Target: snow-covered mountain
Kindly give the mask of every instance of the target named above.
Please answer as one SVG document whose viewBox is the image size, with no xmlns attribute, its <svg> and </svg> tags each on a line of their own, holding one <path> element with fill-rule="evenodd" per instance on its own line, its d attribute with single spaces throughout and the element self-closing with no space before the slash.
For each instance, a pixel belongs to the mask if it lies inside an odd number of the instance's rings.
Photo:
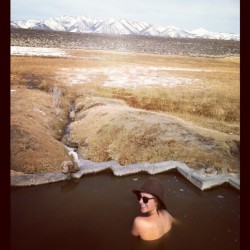
<svg viewBox="0 0 250 250">
<path fill-rule="evenodd" d="M 240 38 L 239 34 L 227 33 L 211 32 L 201 28 L 197 29 L 193 30 L 188 32 L 192 34 L 196 37 L 201 38 L 214 39 L 231 40 L 240 40 Z"/>
<path fill-rule="evenodd" d="M 153 25 L 143 21 L 138 22 L 125 19 L 118 19 L 111 18 L 104 20 L 86 17 L 84 16 L 70 17 L 72 16 L 60 16 L 58 17 L 50 18 L 45 20 L 31 19 L 22 20 L 16 21 L 11 21 L 11 27 L 17 28 L 32 29 L 37 29 L 50 30 L 71 32 L 90 33 L 96 33 L 116 35 L 131 34 L 153 36 L 169 37 L 178 38 L 204 38 L 211 39 L 234 40 L 240 41 L 240 34 L 213 32 L 208 31 L 202 28 L 190 31 L 186 31 L 177 27 L 173 26 L 166 26 L 168 27 Z"/>
</svg>

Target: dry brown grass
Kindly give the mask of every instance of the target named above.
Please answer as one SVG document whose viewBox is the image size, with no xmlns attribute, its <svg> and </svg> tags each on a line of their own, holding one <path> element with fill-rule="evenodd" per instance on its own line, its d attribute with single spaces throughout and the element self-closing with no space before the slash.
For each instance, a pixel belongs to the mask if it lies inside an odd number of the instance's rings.
<svg viewBox="0 0 250 250">
<path fill-rule="evenodd" d="M 96 95 L 111 97 L 125 100 L 131 106 L 144 109 L 177 114 L 182 117 L 188 118 L 190 121 L 197 122 L 197 116 L 200 125 L 204 125 L 208 122 L 209 128 L 218 129 L 219 131 L 239 134 L 240 110 L 239 58 L 223 58 L 216 59 L 184 57 L 176 56 L 162 56 L 142 54 L 132 55 L 124 53 L 112 53 L 102 52 L 98 53 L 93 51 L 85 54 L 85 57 L 96 58 L 98 54 L 106 60 L 104 62 L 97 61 L 96 67 L 103 65 L 108 66 L 130 64 L 139 64 L 143 66 L 168 67 L 175 67 L 182 68 L 185 70 L 171 71 L 171 76 L 182 77 L 190 77 L 196 79 L 200 79 L 199 83 L 194 84 L 187 86 L 177 86 L 173 88 L 156 87 L 152 89 L 141 87 L 136 89 L 108 88 L 102 88 L 99 81 L 93 82 L 87 86 L 77 88 L 79 94 L 86 91 L 97 92 Z M 185 71 L 193 68 L 204 71 Z M 86 67 L 90 67 L 91 60 L 86 63 Z M 238 123 L 238 130 L 235 129 Z M 85 52 L 81 52 L 82 57 Z M 232 131 L 229 130 L 232 126 Z"/>
<path fill-rule="evenodd" d="M 64 131 L 65 124 L 67 120 L 68 109 L 67 105 L 63 106 L 60 113 L 56 115 L 53 105 L 53 98 L 51 94 L 38 90 L 30 90 L 19 86 L 15 91 L 11 93 L 11 169 L 20 172 L 28 173 L 47 172 L 51 172 L 60 171 L 60 166 L 62 161 L 71 159 L 70 158 L 67 151 L 63 145 L 59 141 Z"/>
<path fill-rule="evenodd" d="M 157 162 L 167 160 L 176 160 L 184 162 L 193 168 L 197 168 L 213 166 L 219 170 L 224 167 L 233 172 L 238 170 L 239 166 L 239 150 L 233 137 L 225 134 L 196 127 L 180 119 L 175 118 L 174 116 L 164 115 L 139 109 L 132 108 L 117 100 L 102 98 L 78 98 L 76 101 L 77 112 L 76 121 L 71 124 L 71 131 L 69 139 L 70 144 L 80 146 L 84 158 L 90 159 L 96 161 L 102 161 L 115 160 L 124 165 L 145 161 L 148 162 Z"/>
<path fill-rule="evenodd" d="M 215 82 L 210 84 L 210 85 L 196 90 L 192 90 L 193 86 L 189 88 L 184 86 L 168 89 L 160 87 L 152 90 L 143 88 L 135 90 L 128 90 L 124 89 L 120 90 L 114 90 L 113 96 L 116 98 L 123 99 L 130 105 L 134 107 L 150 110 L 167 112 L 173 114 L 177 113 L 180 114 L 188 114 L 195 117 L 214 119 L 215 121 L 230 122 L 239 122 L 239 110 L 240 106 L 239 97 L 239 92 L 238 88 L 231 85 L 216 86 Z M 225 93 L 225 87 L 227 90 Z"/>
<path fill-rule="evenodd" d="M 239 71 L 239 58 L 206 58 L 179 56 L 166 56 L 98 51 L 90 51 L 68 50 L 71 55 L 80 56 L 80 58 L 60 58 L 11 56 L 11 88 L 18 90 L 12 93 L 11 125 L 13 130 L 12 135 L 18 134 L 18 141 L 13 136 L 12 147 L 12 169 L 18 171 L 53 171 L 58 170 L 59 163 L 68 157 L 59 141 L 62 135 L 70 108 L 70 104 L 76 100 L 77 122 L 71 126 L 76 128 L 71 135 L 71 139 L 85 149 L 85 156 L 93 160 L 99 161 L 113 159 L 125 164 L 141 161 L 182 160 L 193 167 L 213 165 L 219 168 L 223 165 L 234 169 L 239 167 L 239 153 L 234 141 L 239 147 L 240 100 Z M 220 135 L 216 137 L 217 147 L 214 151 L 205 150 L 201 154 L 198 150 L 201 142 L 188 148 L 177 140 L 169 140 L 161 139 L 159 124 L 148 126 L 144 120 L 138 121 L 140 116 L 121 103 L 108 105 L 109 109 L 102 115 L 96 114 L 99 120 L 103 118 L 114 109 L 119 109 L 123 115 L 117 119 L 125 123 L 117 126 L 115 117 L 106 121 L 106 126 L 101 127 L 92 121 L 88 124 L 86 118 L 90 107 L 103 105 L 102 101 L 85 103 L 85 97 L 102 97 L 120 99 L 132 107 L 157 112 L 157 114 L 170 115 L 185 119 L 196 132 L 205 138 L 209 137 L 214 138 L 213 134 Z M 105 75 L 100 75 L 85 83 L 68 86 L 69 78 L 62 74 L 62 67 L 73 71 L 78 68 L 91 69 L 101 67 L 119 67 L 125 65 L 139 65 L 143 67 L 179 67 L 178 71 L 158 72 L 163 76 L 169 74 L 176 77 L 186 77 L 200 80 L 196 83 L 169 88 L 160 86 L 152 88 L 141 87 L 136 89 L 103 87 L 102 83 L 105 79 Z M 61 113 L 57 115 L 53 106 L 53 97 L 52 92 L 55 87 L 60 88 L 62 94 L 60 103 Z M 37 108 L 43 110 L 47 109 L 50 119 L 41 116 L 41 112 L 33 112 Z M 197 126 L 207 129 L 209 135 L 204 135 Z M 87 135 L 83 125 L 90 127 Z M 131 130 L 125 120 L 134 126 Z M 194 68 L 202 71 L 187 71 Z M 204 140 L 203 144 L 207 144 L 210 140 Z M 227 133 L 223 137 L 219 132 Z M 95 115 L 91 114 L 92 120 Z M 140 127 L 144 127 L 143 132 Z M 43 170 L 39 170 L 43 166 Z"/>
</svg>

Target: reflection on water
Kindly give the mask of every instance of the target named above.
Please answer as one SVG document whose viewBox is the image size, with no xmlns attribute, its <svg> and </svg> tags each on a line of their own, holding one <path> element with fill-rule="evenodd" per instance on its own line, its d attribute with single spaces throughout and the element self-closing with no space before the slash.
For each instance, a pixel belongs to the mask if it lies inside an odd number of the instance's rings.
<svg viewBox="0 0 250 250">
<path fill-rule="evenodd" d="M 105 172 L 94 175 L 88 175 L 79 180 L 73 180 L 65 182 L 42 185 L 38 186 L 12 189 L 11 194 L 11 250 L 32 250 L 36 249 L 71 250 L 77 249 L 90 250 L 115 250 L 150 249 L 179 250 L 186 249 L 219 250 L 223 249 L 232 250 L 240 250 L 240 192 L 226 185 L 206 191 L 201 191 L 175 172 L 155 175 L 164 182 L 166 190 L 166 202 L 170 213 L 180 221 L 180 225 L 175 225 L 167 235 L 156 241 L 144 241 L 132 236 L 130 232 L 134 218 L 139 214 L 140 209 L 135 197 L 131 190 L 140 186 L 150 176 L 146 174 L 138 174 L 121 177 L 115 177 L 110 173 Z"/>
<path fill-rule="evenodd" d="M 62 193 L 70 192 L 74 190 L 78 185 L 80 181 L 79 179 L 75 179 L 73 180 L 64 182 L 60 185 L 60 189 Z"/>
</svg>

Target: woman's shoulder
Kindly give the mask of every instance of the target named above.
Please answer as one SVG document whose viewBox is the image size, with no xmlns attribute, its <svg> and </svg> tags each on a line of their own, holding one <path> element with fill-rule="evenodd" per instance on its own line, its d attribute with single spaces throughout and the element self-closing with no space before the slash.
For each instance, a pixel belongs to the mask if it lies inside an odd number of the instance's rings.
<svg viewBox="0 0 250 250">
<path fill-rule="evenodd" d="M 132 233 L 135 236 L 137 236 L 141 235 L 142 231 L 144 231 L 145 228 L 147 228 L 148 222 L 146 218 L 146 217 L 141 216 L 137 216 L 134 220 L 133 222 Z"/>
<path fill-rule="evenodd" d="M 142 216 L 137 216 L 134 220 L 134 224 L 138 226 L 147 224 L 148 222 L 148 217 Z"/>
<path fill-rule="evenodd" d="M 146 229 L 150 227 L 152 223 L 152 221 L 149 217 L 143 216 L 137 216 L 134 220 L 134 227 L 135 227 L 140 230 L 141 229 Z"/>
</svg>

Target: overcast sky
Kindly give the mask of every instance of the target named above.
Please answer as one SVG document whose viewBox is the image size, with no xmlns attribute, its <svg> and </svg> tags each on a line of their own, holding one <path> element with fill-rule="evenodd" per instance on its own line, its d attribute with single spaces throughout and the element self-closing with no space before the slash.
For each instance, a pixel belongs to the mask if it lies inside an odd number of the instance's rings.
<svg viewBox="0 0 250 250">
<path fill-rule="evenodd" d="M 199 28 L 203 28 L 209 31 L 232 33 L 240 33 L 240 0 L 11 0 L 11 20 L 22 20 L 31 18 L 36 19 L 45 19 L 62 15 L 77 16 L 85 16 L 93 18 L 102 19 L 113 18 L 118 19 L 123 18 L 135 21 L 145 21 L 155 25 L 168 26 L 172 25 L 187 30 L 191 30 Z"/>
</svg>

